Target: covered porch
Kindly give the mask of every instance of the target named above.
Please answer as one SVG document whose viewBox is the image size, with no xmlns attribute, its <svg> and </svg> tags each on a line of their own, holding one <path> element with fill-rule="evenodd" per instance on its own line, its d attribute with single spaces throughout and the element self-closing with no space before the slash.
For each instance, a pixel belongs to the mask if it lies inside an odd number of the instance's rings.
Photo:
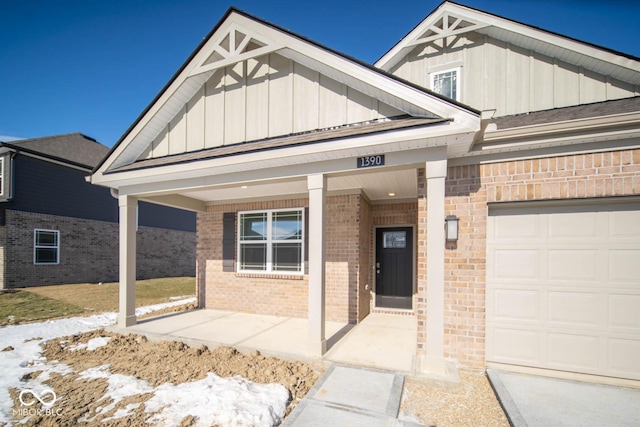
<svg viewBox="0 0 640 427">
<path fill-rule="evenodd" d="M 317 363 L 330 362 L 361 366 L 407 373 L 415 373 L 414 359 L 416 351 L 417 320 L 415 316 L 375 313 L 370 314 L 358 325 L 329 321 L 325 322 L 327 352 L 321 357 L 309 351 L 307 344 L 309 321 L 304 319 L 243 313 L 208 309 L 202 309 L 145 319 L 130 327 L 113 326 L 112 331 L 141 334 L 156 340 L 178 340 L 192 346 L 205 345 L 210 348 L 231 346 L 245 353 L 257 350 L 263 355 Z"/>
</svg>

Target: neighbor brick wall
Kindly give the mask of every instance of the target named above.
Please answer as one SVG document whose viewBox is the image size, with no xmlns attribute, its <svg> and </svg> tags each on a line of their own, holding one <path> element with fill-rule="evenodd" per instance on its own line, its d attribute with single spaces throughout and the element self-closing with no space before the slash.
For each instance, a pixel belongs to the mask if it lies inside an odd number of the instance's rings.
<svg viewBox="0 0 640 427">
<path fill-rule="evenodd" d="M 6 252 L 5 285 L 13 288 L 57 284 L 110 282 L 118 280 L 118 224 L 107 222 L 8 210 L 6 214 Z M 193 276 L 195 272 L 195 233 L 144 227 L 140 227 L 137 236 L 137 278 L 149 278 L 179 276 Z M 33 265 L 34 233 L 35 228 L 56 230 L 60 230 L 60 263 L 56 265 Z"/>
<path fill-rule="evenodd" d="M 222 271 L 222 222 L 224 213 L 253 210 L 308 207 L 308 198 L 286 200 L 217 205 L 209 206 L 207 212 L 198 214 L 198 235 L 199 295 L 204 299 L 204 307 L 225 310 L 281 316 L 308 318 L 308 276 L 249 274 Z M 356 323 L 359 315 L 359 301 L 363 293 L 358 294 L 359 285 L 360 241 L 360 221 L 361 195 L 327 196 L 326 209 L 327 222 L 326 229 L 326 267 L 325 294 L 326 320 Z"/>
<path fill-rule="evenodd" d="M 447 249 L 445 255 L 445 356 L 457 359 L 462 366 L 484 368 L 485 330 L 486 242 L 488 203 L 510 201 L 551 200 L 640 195 L 640 149 L 598 153 L 569 155 L 529 160 L 520 160 L 480 165 L 449 167 L 446 183 L 446 215 L 452 214 L 460 217 L 460 238 L 454 248 Z M 424 329 L 419 326 L 418 345 L 423 344 L 426 337 L 419 332 Z"/>
</svg>

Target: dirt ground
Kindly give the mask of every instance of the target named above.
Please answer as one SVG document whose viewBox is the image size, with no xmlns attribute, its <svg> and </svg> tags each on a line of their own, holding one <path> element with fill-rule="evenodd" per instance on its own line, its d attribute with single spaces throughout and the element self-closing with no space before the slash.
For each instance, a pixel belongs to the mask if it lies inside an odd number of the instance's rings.
<svg viewBox="0 0 640 427">
<path fill-rule="evenodd" d="M 178 384 L 204 379 L 210 371 L 221 377 L 232 377 L 238 375 L 257 383 L 279 383 L 289 389 L 291 400 L 287 409 L 287 414 L 307 392 L 322 374 L 321 368 L 300 362 L 287 361 L 262 355 L 258 352 L 243 354 L 230 347 L 222 347 L 210 350 L 204 346 L 193 348 L 176 341 L 149 341 L 144 336 L 119 334 L 101 330 L 51 340 L 43 345 L 43 355 L 50 361 L 56 361 L 71 366 L 75 372 L 64 375 L 53 374 L 44 383 L 56 391 L 61 406 L 65 409 L 54 416 L 32 416 L 25 425 L 58 426 L 75 426 L 84 418 L 94 418 L 89 425 L 114 426 L 143 426 L 151 415 L 145 413 L 145 405 L 138 405 L 131 416 L 110 421 L 102 421 L 128 405 L 144 402 L 152 397 L 151 393 L 136 395 L 122 400 L 109 412 L 103 414 L 96 411 L 112 402 L 100 400 L 107 390 L 108 384 L 105 378 L 79 379 L 78 373 L 90 368 L 108 364 L 110 373 L 132 376 L 145 381 L 155 387 L 167 382 Z M 79 349 L 72 352 L 71 348 L 97 337 L 110 337 L 108 344 L 91 351 Z M 10 393 L 14 401 L 14 410 L 20 406 L 18 389 L 11 389 Z M 182 426 L 190 426 L 195 420 L 187 415 L 182 421 Z M 24 381 L 38 377 L 41 373 L 33 372 Z"/>
</svg>

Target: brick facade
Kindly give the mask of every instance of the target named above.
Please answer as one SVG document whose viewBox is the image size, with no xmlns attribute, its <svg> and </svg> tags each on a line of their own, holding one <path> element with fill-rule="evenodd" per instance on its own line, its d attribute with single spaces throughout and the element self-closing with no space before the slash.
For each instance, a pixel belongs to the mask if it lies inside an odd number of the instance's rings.
<svg viewBox="0 0 640 427">
<path fill-rule="evenodd" d="M 446 183 L 446 215 L 452 214 L 460 218 L 460 238 L 455 247 L 447 249 L 445 256 L 445 356 L 456 359 L 461 365 L 476 368 L 484 368 L 485 333 L 486 235 L 488 204 L 492 202 L 572 199 L 640 195 L 640 149 L 581 154 L 526 160 L 519 160 L 480 165 L 449 167 Z M 420 334 L 418 343 L 424 345 L 425 336 Z"/>
<path fill-rule="evenodd" d="M 0 248 L 4 255 L 3 287 L 12 288 L 58 284 L 110 282 L 117 281 L 119 259 L 118 246 L 119 226 L 115 223 L 17 211 L 7 210 L 5 226 L 0 227 L 0 235 L 6 235 L 5 242 Z M 195 272 L 195 233 L 147 227 L 140 227 L 137 236 L 137 279 L 179 276 L 193 276 Z M 34 233 L 35 229 L 60 230 L 60 263 L 56 265 L 34 265 Z"/>
<path fill-rule="evenodd" d="M 490 164 L 449 167 L 445 185 L 445 214 L 459 217 L 460 237 L 456 244 L 447 246 L 445 253 L 445 343 L 445 357 L 456 359 L 462 367 L 483 368 L 485 361 L 486 228 L 489 204 L 496 202 L 640 195 L 640 150 L 619 151 L 500 162 Z M 428 338 L 426 332 L 426 284 L 427 197 L 425 169 L 418 169 L 418 201 L 373 205 L 362 195 L 327 196 L 326 261 L 326 320 L 352 322 L 361 321 L 373 308 L 372 293 L 364 288 L 367 283 L 374 287 L 375 239 L 374 229 L 378 226 L 416 225 L 416 291 L 413 310 L 418 320 L 417 352 L 423 352 Z M 224 212 L 308 206 L 308 199 L 289 200 L 210 206 L 208 212 L 198 215 L 198 261 L 201 271 L 199 285 L 204 294 L 205 307 L 245 312 L 306 318 L 308 301 L 307 275 L 300 277 L 222 273 L 222 218 Z"/>
<path fill-rule="evenodd" d="M 372 205 L 366 198 L 358 194 L 327 197 L 326 214 L 330 219 L 326 226 L 326 279 L 325 288 L 326 320 L 354 323 L 361 321 L 372 309 L 373 269 L 375 253 L 374 226 L 412 225 L 416 223 L 417 207 L 415 202 Z M 207 213 L 198 214 L 198 286 L 202 307 L 261 314 L 306 318 L 308 313 L 308 276 L 239 273 L 222 271 L 222 244 L 223 216 L 225 212 L 308 207 L 308 198 L 275 201 L 217 205 L 209 206 Z"/>
</svg>

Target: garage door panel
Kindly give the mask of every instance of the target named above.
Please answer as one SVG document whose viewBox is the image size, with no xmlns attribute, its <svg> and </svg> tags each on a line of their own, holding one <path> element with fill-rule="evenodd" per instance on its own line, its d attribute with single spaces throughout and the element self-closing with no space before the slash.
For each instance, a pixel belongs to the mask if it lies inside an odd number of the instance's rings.
<svg viewBox="0 0 640 427">
<path fill-rule="evenodd" d="M 614 294 L 609 296 L 609 326 L 616 328 L 626 328 L 635 329 L 640 335 L 640 295 L 622 294 Z M 640 364 L 640 358 L 638 363 Z"/>
<path fill-rule="evenodd" d="M 511 280 L 520 280 L 524 279 L 535 280 L 540 274 L 539 266 L 540 262 L 540 254 L 538 250 L 506 250 L 496 249 L 493 255 L 494 263 L 493 275 L 506 281 Z"/>
<path fill-rule="evenodd" d="M 548 216 L 548 236 L 551 241 L 555 240 L 572 239 L 578 238 L 582 240 L 594 240 L 598 238 L 598 216 L 596 212 L 583 212 L 579 213 L 562 213 L 552 214 Z"/>
<path fill-rule="evenodd" d="M 611 212 L 609 219 L 609 236 L 615 238 L 621 238 L 627 240 L 632 239 L 637 241 L 640 236 L 640 222 L 638 219 L 638 211 L 632 210 L 627 211 L 621 211 Z"/>
<path fill-rule="evenodd" d="M 492 332 L 495 348 L 502 349 L 499 354 L 495 355 L 497 360 L 506 363 L 512 363 L 518 361 L 526 361 L 532 364 L 540 364 L 540 332 L 529 330 L 499 328 L 495 328 Z"/>
<path fill-rule="evenodd" d="M 548 321 L 553 323 L 572 324 L 579 326 L 597 326 L 600 321 L 601 305 L 601 299 L 597 293 L 556 292 L 548 292 L 548 306 L 547 317 Z"/>
<path fill-rule="evenodd" d="M 612 250 L 609 251 L 609 269 L 608 267 L 609 283 L 612 286 L 616 286 L 628 283 L 631 284 L 637 285 L 638 280 L 640 280 L 640 248 L 638 249 Z"/>
<path fill-rule="evenodd" d="M 539 305 L 540 292 L 535 290 L 503 289 L 496 289 L 492 306 L 495 317 L 503 320 L 538 321 L 540 316 L 539 309 Z"/>
<path fill-rule="evenodd" d="M 609 362 L 608 366 L 609 370 L 616 372 L 626 377 L 640 379 L 640 340 L 624 339 L 613 338 L 609 340 L 608 350 Z"/>
<path fill-rule="evenodd" d="M 596 370 L 598 367 L 598 360 L 599 340 L 597 336 L 584 336 L 572 334 L 564 334 L 548 333 L 547 360 L 550 368 L 564 369 L 580 367 L 584 370 Z"/>
<path fill-rule="evenodd" d="M 598 261 L 598 250 L 561 249 L 548 251 L 548 278 L 553 280 L 578 281 L 585 285 L 595 285 L 598 281 Z"/>
<path fill-rule="evenodd" d="M 592 201 L 533 204 L 527 202 L 510 204 L 507 208 L 490 207 L 487 234 L 487 341 L 487 361 L 640 380 L 640 202 L 618 199 Z"/>
<path fill-rule="evenodd" d="M 503 216 L 495 227 L 490 239 L 502 241 L 513 241 L 517 242 L 532 241 L 539 241 L 541 237 L 539 219 L 536 215 L 514 215 L 510 216 Z"/>
</svg>

